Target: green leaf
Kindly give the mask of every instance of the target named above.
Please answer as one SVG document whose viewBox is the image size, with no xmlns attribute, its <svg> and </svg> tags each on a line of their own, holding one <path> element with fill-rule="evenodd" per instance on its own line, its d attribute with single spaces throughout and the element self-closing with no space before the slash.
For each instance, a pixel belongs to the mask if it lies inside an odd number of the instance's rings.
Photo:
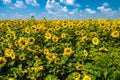
<svg viewBox="0 0 120 80">
<path fill-rule="evenodd" d="M 59 80 L 57 77 L 57 76 L 52 75 L 48 75 L 45 79 L 46 80 Z"/>
</svg>

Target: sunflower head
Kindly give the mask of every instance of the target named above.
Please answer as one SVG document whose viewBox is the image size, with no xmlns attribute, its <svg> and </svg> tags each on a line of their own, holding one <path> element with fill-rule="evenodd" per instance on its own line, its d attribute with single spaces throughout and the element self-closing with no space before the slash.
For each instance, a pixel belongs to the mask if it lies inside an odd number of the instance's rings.
<svg viewBox="0 0 120 80">
<path fill-rule="evenodd" d="M 31 30 L 29 29 L 31 28 L 27 27 L 25 29 L 25 33 L 29 34 Z"/>
<path fill-rule="evenodd" d="M 54 61 L 55 64 L 58 64 L 60 62 L 60 58 L 56 58 Z"/>
<path fill-rule="evenodd" d="M 115 38 L 119 37 L 119 32 L 117 31 L 113 31 L 111 34 L 112 37 Z"/>
<path fill-rule="evenodd" d="M 83 80 L 91 80 L 91 77 L 87 75 L 86 74 L 83 78 Z"/>
<path fill-rule="evenodd" d="M 20 55 L 19 58 L 20 61 L 24 61 L 25 59 L 25 55 Z"/>
<path fill-rule="evenodd" d="M 63 55 L 71 55 L 73 51 L 72 48 L 64 48 L 64 52 Z"/>
<path fill-rule="evenodd" d="M 98 45 L 99 43 L 99 39 L 97 37 L 93 37 L 95 38 L 92 38 L 92 42 L 94 45 Z"/>
<path fill-rule="evenodd" d="M 52 37 L 51 33 L 47 32 L 45 33 L 45 37 L 47 40 L 51 39 L 51 35 Z"/>
<path fill-rule="evenodd" d="M 0 58 L 0 67 L 6 64 L 7 60 L 5 58 L 1 57 Z"/>
<path fill-rule="evenodd" d="M 79 80 L 80 76 L 81 75 L 77 72 L 74 72 L 73 75 L 73 80 Z"/>
<path fill-rule="evenodd" d="M 35 42 L 35 38 L 33 37 L 29 37 L 28 39 L 29 43 L 33 44 Z"/>
<path fill-rule="evenodd" d="M 64 33 L 62 33 L 61 36 L 62 39 L 65 39 L 66 38 L 66 34 Z"/>
<path fill-rule="evenodd" d="M 53 43 L 54 42 L 58 42 L 59 38 L 58 37 L 54 35 L 52 38 Z"/>
<path fill-rule="evenodd" d="M 84 67 L 85 66 L 81 64 L 77 66 L 76 65 L 76 69 L 79 71 L 82 71 Z"/>
</svg>

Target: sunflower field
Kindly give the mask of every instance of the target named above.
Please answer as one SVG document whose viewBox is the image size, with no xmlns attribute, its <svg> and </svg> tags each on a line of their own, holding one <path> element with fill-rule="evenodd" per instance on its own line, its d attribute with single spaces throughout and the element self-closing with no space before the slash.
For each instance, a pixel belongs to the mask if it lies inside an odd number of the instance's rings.
<svg viewBox="0 0 120 80">
<path fill-rule="evenodd" d="M 91 18 L 87 20 L 45 20 L 47 19 L 40 20 L 21 20 L 23 19 L 17 20 L 0 20 L 0 80 L 120 80 L 120 19 L 115 20 L 109 19 L 108 20 L 104 19 L 100 19 L 96 20 Z"/>
</svg>

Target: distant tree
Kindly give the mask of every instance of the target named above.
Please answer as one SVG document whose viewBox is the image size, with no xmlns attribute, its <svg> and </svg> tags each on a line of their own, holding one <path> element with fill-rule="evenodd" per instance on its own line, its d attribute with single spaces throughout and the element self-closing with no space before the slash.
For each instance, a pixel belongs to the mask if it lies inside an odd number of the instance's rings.
<svg viewBox="0 0 120 80">
<path fill-rule="evenodd" d="M 34 15 L 31 15 L 31 20 L 35 20 L 35 19 Z"/>
</svg>

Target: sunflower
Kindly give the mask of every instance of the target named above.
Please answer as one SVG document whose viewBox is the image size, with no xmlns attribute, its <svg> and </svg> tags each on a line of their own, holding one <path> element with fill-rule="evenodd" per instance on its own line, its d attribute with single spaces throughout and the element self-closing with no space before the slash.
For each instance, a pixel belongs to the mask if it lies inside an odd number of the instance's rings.
<svg viewBox="0 0 120 80">
<path fill-rule="evenodd" d="M 76 71 L 73 75 L 73 80 L 79 80 L 80 76 L 81 75 L 77 72 Z"/>
<path fill-rule="evenodd" d="M 104 47 L 102 47 L 98 49 L 100 50 L 98 51 L 104 52 L 108 52 L 108 49 Z"/>
<path fill-rule="evenodd" d="M 21 71 L 17 74 L 21 77 L 23 77 L 25 73 L 25 71 Z"/>
<path fill-rule="evenodd" d="M 26 39 L 22 37 L 20 37 L 18 41 L 19 46 L 23 48 L 24 48 L 28 45 L 28 41 L 24 40 Z"/>
<path fill-rule="evenodd" d="M 53 29 L 52 28 L 49 28 L 48 27 L 47 32 L 52 33 L 53 31 Z"/>
<path fill-rule="evenodd" d="M 97 37 L 93 37 L 95 38 L 92 38 L 92 42 L 94 45 L 98 45 L 99 43 L 99 39 Z"/>
<path fill-rule="evenodd" d="M 6 33 L 6 38 L 9 39 L 10 39 L 12 35 L 9 33 L 7 35 Z"/>
<path fill-rule="evenodd" d="M 119 32 L 117 31 L 113 31 L 111 34 L 112 37 L 115 38 L 119 37 Z"/>
<path fill-rule="evenodd" d="M 54 61 L 55 64 L 58 64 L 60 62 L 60 58 L 56 58 Z"/>
<path fill-rule="evenodd" d="M 82 71 L 84 67 L 85 66 L 81 64 L 77 66 L 76 65 L 76 69 L 79 71 Z"/>
<path fill-rule="evenodd" d="M 103 31 L 104 34 L 108 33 L 110 30 L 108 27 L 106 28 L 104 28 Z"/>
<path fill-rule="evenodd" d="M 58 40 L 59 40 L 57 36 L 54 35 L 52 38 L 53 43 L 54 42 L 58 42 Z"/>
<path fill-rule="evenodd" d="M 48 41 L 48 39 L 51 39 L 51 33 L 47 32 L 45 33 L 45 37 Z"/>
<path fill-rule="evenodd" d="M 87 36 L 84 36 L 80 39 L 82 40 L 80 41 L 85 43 L 87 40 L 88 39 Z"/>
<path fill-rule="evenodd" d="M 34 60 L 38 60 L 39 57 L 38 56 L 34 56 Z"/>
<path fill-rule="evenodd" d="M 10 56 L 14 54 L 14 51 L 11 49 L 6 48 L 5 51 L 5 56 L 8 57 L 12 57 Z"/>
<path fill-rule="evenodd" d="M 38 70 L 40 71 L 43 70 L 43 66 L 41 65 L 42 66 L 38 66 L 37 69 Z"/>
<path fill-rule="evenodd" d="M 3 45 L 3 42 L 0 42 L 0 47 L 4 46 Z"/>
<path fill-rule="evenodd" d="M 1 57 L 0 58 L 0 67 L 6 64 L 7 60 L 5 58 Z"/>
<path fill-rule="evenodd" d="M 54 28 L 56 31 L 60 29 L 60 26 L 58 25 L 57 24 Z"/>
<path fill-rule="evenodd" d="M 17 80 L 14 78 L 8 78 L 8 80 Z"/>
<path fill-rule="evenodd" d="M 34 77 L 33 77 L 31 78 L 29 79 L 31 80 L 38 80 Z"/>
<path fill-rule="evenodd" d="M 91 77 L 86 75 L 83 77 L 83 80 L 91 80 Z"/>
<path fill-rule="evenodd" d="M 61 36 L 62 39 L 65 39 L 66 38 L 66 34 L 64 33 L 62 33 Z"/>
<path fill-rule="evenodd" d="M 25 55 L 20 55 L 19 58 L 20 62 L 21 61 L 25 60 Z"/>
<path fill-rule="evenodd" d="M 75 31 L 76 36 L 77 35 L 80 35 L 80 31 Z"/>
<path fill-rule="evenodd" d="M 90 36 L 93 37 L 94 37 L 98 34 L 95 32 L 90 32 Z"/>
<path fill-rule="evenodd" d="M 45 48 L 43 51 L 44 54 L 49 54 L 49 50 Z"/>
<path fill-rule="evenodd" d="M 82 29 L 80 32 L 82 36 L 85 36 L 87 34 L 86 30 Z"/>
<path fill-rule="evenodd" d="M 89 55 L 88 54 L 88 51 L 87 50 L 83 50 L 84 57 L 85 56 Z"/>
<path fill-rule="evenodd" d="M 62 21 L 62 25 L 61 23 L 62 27 L 66 28 L 68 25 L 67 21 Z"/>
<path fill-rule="evenodd" d="M 29 37 L 28 40 L 30 44 L 33 44 L 35 42 L 35 38 L 33 37 Z"/>
<path fill-rule="evenodd" d="M 34 32 L 37 33 L 41 30 L 40 29 L 38 26 L 37 29 L 36 27 Z"/>
<path fill-rule="evenodd" d="M 30 32 L 30 28 L 28 27 L 25 28 L 25 33 L 29 34 Z"/>
<path fill-rule="evenodd" d="M 53 59 L 53 54 L 50 53 L 46 55 L 46 59 L 49 61 L 52 61 Z"/>
<path fill-rule="evenodd" d="M 73 51 L 72 48 L 64 48 L 64 52 L 63 55 L 68 55 L 72 54 Z"/>
<path fill-rule="evenodd" d="M 15 58 L 15 53 L 13 53 L 15 52 L 11 53 L 11 59 L 14 60 Z"/>
<path fill-rule="evenodd" d="M 68 25 L 68 28 L 71 29 L 75 26 L 71 23 L 71 24 Z"/>
</svg>

